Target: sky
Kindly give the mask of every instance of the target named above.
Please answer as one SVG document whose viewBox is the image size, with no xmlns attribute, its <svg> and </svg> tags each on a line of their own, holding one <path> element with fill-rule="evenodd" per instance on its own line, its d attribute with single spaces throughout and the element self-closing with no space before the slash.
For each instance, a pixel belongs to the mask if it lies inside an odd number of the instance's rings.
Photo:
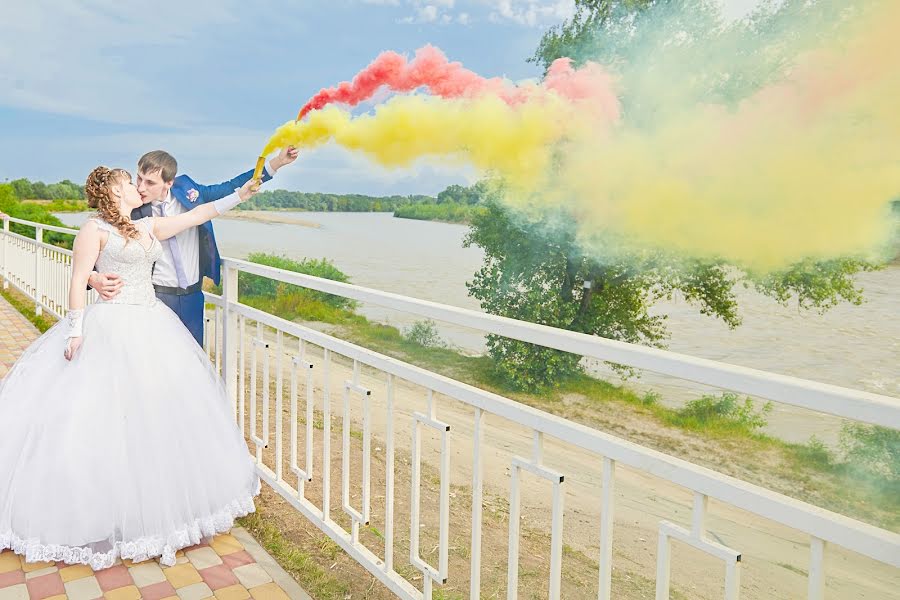
<svg viewBox="0 0 900 600">
<path fill-rule="evenodd" d="M 252 4 L 235 0 L 157 0 L 151 4 L 110 0 L 21 0 L 5 7 L 0 31 L 0 182 L 21 177 L 48 182 L 69 179 L 79 184 L 97 164 L 133 169 L 141 153 L 159 148 L 171 152 L 179 162 L 179 170 L 202 183 L 217 183 L 248 169 L 274 129 L 295 116 L 300 106 L 320 89 L 350 78 L 385 49 L 410 55 L 428 42 L 439 47 L 452 59 L 485 76 L 503 76 L 515 81 L 537 78 L 541 70 L 525 60 L 532 55 L 544 31 L 572 15 L 574 0 L 255 0 Z M 381 195 L 436 194 L 451 183 L 473 183 L 477 173 L 427 160 L 407 169 L 387 170 L 333 145 L 304 153 L 295 164 L 279 173 L 275 187 L 300 191 Z M 759 0 L 721 0 L 732 19 L 743 15 Z"/>
</svg>

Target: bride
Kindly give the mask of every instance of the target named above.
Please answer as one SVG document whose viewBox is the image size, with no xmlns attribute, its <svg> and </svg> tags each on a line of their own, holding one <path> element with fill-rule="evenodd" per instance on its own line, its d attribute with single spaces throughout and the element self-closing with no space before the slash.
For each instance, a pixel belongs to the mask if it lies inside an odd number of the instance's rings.
<svg viewBox="0 0 900 600">
<path fill-rule="evenodd" d="M 9 547 L 28 562 L 49 561 L 89 564 L 95 571 L 112 566 L 118 558 L 140 561 L 159 556 L 162 565 L 174 565 L 176 551 L 231 528 L 235 518 L 255 511 L 253 499 L 260 491 L 260 480 L 232 414 L 223 383 L 206 356 L 176 315 L 155 297 L 151 279 L 152 265 L 161 253 L 161 241 L 214 218 L 257 193 L 259 182 L 251 180 L 233 194 L 173 217 L 132 220 L 127 216 L 143 202 L 126 170 L 98 167 L 89 175 L 85 189 L 90 206 L 98 210 L 75 237 L 68 316 L 29 346 L 0 385 L 0 551 Z M 110 301 L 100 301 L 85 309 L 85 286 L 95 264 L 103 272 L 118 272 L 124 281 L 122 292 Z"/>
</svg>

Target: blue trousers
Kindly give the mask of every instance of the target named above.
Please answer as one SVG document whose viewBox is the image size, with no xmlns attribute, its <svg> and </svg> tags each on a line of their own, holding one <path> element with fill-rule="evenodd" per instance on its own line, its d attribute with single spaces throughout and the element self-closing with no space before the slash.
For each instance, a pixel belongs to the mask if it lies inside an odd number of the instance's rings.
<svg viewBox="0 0 900 600">
<path fill-rule="evenodd" d="M 173 310 L 201 347 L 203 343 L 204 315 L 204 295 L 202 291 L 198 291 L 194 293 L 182 296 L 157 292 L 156 297 Z"/>
</svg>

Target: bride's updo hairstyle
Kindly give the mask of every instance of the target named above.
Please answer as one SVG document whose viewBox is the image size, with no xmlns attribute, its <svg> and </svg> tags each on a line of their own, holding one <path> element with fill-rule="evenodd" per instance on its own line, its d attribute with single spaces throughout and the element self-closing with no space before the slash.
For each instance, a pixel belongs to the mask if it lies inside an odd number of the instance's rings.
<svg viewBox="0 0 900 600">
<path fill-rule="evenodd" d="M 125 239 L 140 239 L 140 233 L 128 216 L 122 215 L 119 209 L 119 202 L 111 192 L 112 186 L 131 179 L 130 174 L 123 169 L 110 169 L 104 166 L 97 166 L 89 175 L 85 184 L 85 194 L 89 207 L 96 209 L 99 217 L 116 228 Z"/>
</svg>

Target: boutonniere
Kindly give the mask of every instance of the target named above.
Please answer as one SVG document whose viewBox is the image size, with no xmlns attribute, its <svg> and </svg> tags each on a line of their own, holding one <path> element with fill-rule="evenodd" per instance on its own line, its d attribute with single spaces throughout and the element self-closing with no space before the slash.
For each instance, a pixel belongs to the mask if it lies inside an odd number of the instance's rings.
<svg viewBox="0 0 900 600">
<path fill-rule="evenodd" d="M 196 202 L 199 197 L 199 192 L 195 189 L 192 189 L 188 190 L 187 195 L 188 200 L 192 203 Z"/>
</svg>

